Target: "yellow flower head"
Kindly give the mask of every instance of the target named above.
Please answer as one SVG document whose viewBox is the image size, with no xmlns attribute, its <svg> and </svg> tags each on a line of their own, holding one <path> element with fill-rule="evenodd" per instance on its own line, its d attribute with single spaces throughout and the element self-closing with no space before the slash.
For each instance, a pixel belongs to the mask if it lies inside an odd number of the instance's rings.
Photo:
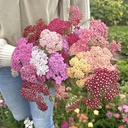
<svg viewBox="0 0 128 128">
<path fill-rule="evenodd" d="M 92 128 L 93 127 L 93 123 L 91 122 L 89 122 L 88 125 L 89 128 L 91 127 Z"/>
<path fill-rule="evenodd" d="M 74 76 L 74 78 L 79 78 L 79 79 L 84 77 L 84 73 L 80 70 L 79 69 L 75 69 Z"/>
<path fill-rule="evenodd" d="M 120 12 L 120 16 L 124 15 L 123 14 L 123 12 Z"/>
<path fill-rule="evenodd" d="M 79 65 L 79 59 L 77 57 L 73 57 L 69 62 L 71 66 L 74 66 Z"/>
<path fill-rule="evenodd" d="M 66 71 L 68 76 L 72 78 L 74 78 L 74 72 L 73 68 L 67 68 L 67 70 Z"/>
<path fill-rule="evenodd" d="M 94 110 L 93 112 L 95 115 L 99 115 L 99 111 L 98 110 Z"/>
</svg>

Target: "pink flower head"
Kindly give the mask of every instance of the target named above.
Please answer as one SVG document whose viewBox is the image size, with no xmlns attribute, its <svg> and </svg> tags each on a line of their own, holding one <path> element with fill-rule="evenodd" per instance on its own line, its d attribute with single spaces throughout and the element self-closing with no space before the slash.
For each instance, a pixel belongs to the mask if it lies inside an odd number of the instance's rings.
<svg viewBox="0 0 128 128">
<path fill-rule="evenodd" d="M 37 68 L 35 66 L 31 65 L 26 65 L 28 66 L 23 66 L 20 71 L 21 75 L 21 77 L 23 80 L 27 80 L 28 82 L 32 82 L 32 83 L 36 82 L 37 79 L 35 69 Z"/>
<path fill-rule="evenodd" d="M 90 22 L 90 30 L 94 31 L 92 32 L 96 34 L 94 35 L 98 35 L 101 36 L 107 40 L 108 38 L 108 27 L 105 25 L 107 24 L 105 24 L 100 20 L 96 20 L 92 19 Z"/>
<path fill-rule="evenodd" d="M 41 37 L 40 41 L 39 41 L 41 46 L 45 49 L 46 49 L 48 53 L 55 53 L 57 51 L 61 51 L 62 49 L 62 36 L 59 34 L 55 32 L 53 32 L 47 29 L 46 29 L 42 31 L 40 37 Z"/>
<path fill-rule="evenodd" d="M 83 16 L 80 11 L 78 7 L 71 6 L 69 10 L 69 21 L 75 26 L 76 26 L 81 22 L 79 21 L 83 19 Z"/>
<path fill-rule="evenodd" d="M 116 51 L 121 51 L 121 44 L 118 43 L 117 45 L 116 41 L 113 40 L 110 44 L 110 46 L 109 46 L 111 51 L 114 56 L 115 54 Z"/>
<path fill-rule="evenodd" d="M 116 113 L 112 115 L 116 118 L 119 118 L 120 116 L 120 114 Z"/>
</svg>

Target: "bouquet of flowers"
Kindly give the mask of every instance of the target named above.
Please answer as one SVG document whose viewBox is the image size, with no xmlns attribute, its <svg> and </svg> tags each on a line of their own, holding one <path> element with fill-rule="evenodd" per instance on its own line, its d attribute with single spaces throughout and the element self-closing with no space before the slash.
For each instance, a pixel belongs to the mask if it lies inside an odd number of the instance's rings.
<svg viewBox="0 0 128 128">
<path fill-rule="evenodd" d="M 66 107 L 66 111 L 69 112 L 73 111 L 83 106 L 89 110 L 93 110 L 99 108 L 104 101 L 110 102 L 115 96 L 119 94 L 119 88 L 118 84 L 119 76 L 118 74 L 119 72 L 116 65 L 116 61 L 113 59 L 116 51 L 120 51 L 121 47 L 119 43 L 117 45 L 116 41 L 109 42 L 108 37 L 108 27 L 102 22 L 99 20 L 90 19 L 90 27 L 89 29 L 81 27 L 80 22 L 83 17 L 78 7 L 71 6 L 69 10 L 69 20 L 67 21 L 61 20 L 58 18 L 53 19 L 47 26 L 42 19 L 38 20 L 35 25 L 28 26 L 24 29 L 23 38 L 19 39 L 17 42 L 16 48 L 12 56 L 12 63 L 11 67 L 13 76 L 17 76 L 18 71 L 20 73 L 23 80 L 21 92 L 22 96 L 32 102 L 36 102 L 39 108 L 43 111 L 47 110 L 48 107 L 44 100 L 43 96 L 48 96 L 51 101 L 53 98 L 50 93 L 49 88 L 53 86 L 56 88 L 55 94 L 55 98 L 60 101 L 63 100 Z M 87 118 L 85 116 L 85 121 Z"/>
</svg>

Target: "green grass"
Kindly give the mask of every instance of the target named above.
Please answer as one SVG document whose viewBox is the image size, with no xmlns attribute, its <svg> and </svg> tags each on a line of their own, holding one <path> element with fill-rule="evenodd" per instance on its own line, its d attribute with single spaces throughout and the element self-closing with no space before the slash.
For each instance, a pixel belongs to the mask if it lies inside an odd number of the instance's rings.
<svg viewBox="0 0 128 128">
<path fill-rule="evenodd" d="M 110 33 L 114 33 L 121 32 L 128 33 L 128 26 L 111 26 L 113 27 L 109 27 L 109 31 Z"/>
</svg>

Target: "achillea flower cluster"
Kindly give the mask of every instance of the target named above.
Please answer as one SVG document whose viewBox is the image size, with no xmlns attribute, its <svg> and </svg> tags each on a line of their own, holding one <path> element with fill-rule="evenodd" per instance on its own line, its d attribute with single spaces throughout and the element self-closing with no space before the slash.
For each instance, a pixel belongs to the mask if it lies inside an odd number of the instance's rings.
<svg viewBox="0 0 128 128">
<path fill-rule="evenodd" d="M 47 54 L 42 50 L 38 48 L 40 47 L 34 46 L 32 49 L 31 55 L 32 57 L 30 60 L 30 64 L 35 66 L 36 68 L 36 72 L 37 76 L 41 76 L 46 74 L 49 70 L 48 63 L 48 59 Z"/>
<path fill-rule="evenodd" d="M 78 54 L 80 52 L 86 52 L 88 49 L 89 48 L 88 45 L 91 40 L 93 35 L 92 31 L 88 30 L 89 29 L 84 29 L 83 31 L 82 29 L 79 35 L 79 38 L 76 43 L 75 43 L 70 47 L 69 54 L 70 56 Z"/>
<path fill-rule="evenodd" d="M 50 23 L 49 22 L 48 29 L 51 31 L 53 31 L 60 34 L 61 35 L 66 35 L 68 32 L 69 34 L 69 32 L 71 28 L 71 23 L 68 21 L 61 20 L 58 18 L 53 19 Z"/>
<path fill-rule="evenodd" d="M 86 84 L 84 85 L 87 86 L 87 90 L 88 94 L 92 94 L 91 95 L 90 97 L 86 99 L 86 104 L 90 109 L 94 109 L 99 107 L 101 105 L 103 97 L 104 98 L 107 100 L 112 100 L 118 93 L 119 95 L 119 90 L 118 83 L 119 77 L 117 72 L 115 71 L 111 71 L 107 69 L 97 69 L 95 75 L 92 79 L 87 80 Z"/>
<path fill-rule="evenodd" d="M 80 78 L 78 79 L 84 78 L 85 75 L 89 73 L 90 69 L 90 66 L 87 62 L 85 58 L 84 60 L 81 56 L 80 58 L 78 54 L 77 56 L 73 57 L 69 62 L 69 63 L 71 67 L 67 68 L 67 73 L 69 77 L 74 78 Z M 78 53 L 81 54 L 83 53 Z"/>
<path fill-rule="evenodd" d="M 32 82 L 33 83 L 37 81 L 36 71 L 35 73 L 36 69 L 37 68 L 33 65 L 27 65 L 23 67 L 22 67 L 20 71 L 21 75 L 21 77 L 23 80 L 27 80 L 28 82 Z"/>
<path fill-rule="evenodd" d="M 118 43 L 117 45 L 116 41 L 113 40 L 110 44 L 109 47 L 113 55 L 115 55 L 116 50 L 117 51 L 121 51 L 121 45 Z"/>
<path fill-rule="evenodd" d="M 60 83 L 68 78 L 66 71 L 67 66 L 68 65 L 64 63 L 64 59 L 61 54 L 57 53 L 53 53 L 55 54 L 51 54 L 48 60 L 49 71 L 47 72 L 46 77 L 48 79 L 53 78 L 51 79 L 55 80 L 56 84 L 62 84 Z"/>
<path fill-rule="evenodd" d="M 26 38 L 27 38 L 28 42 L 29 43 L 33 43 L 33 45 L 38 45 L 39 44 L 38 39 L 39 41 L 41 31 L 42 31 L 47 28 L 47 26 L 44 22 L 43 19 L 38 19 L 35 25 L 34 26 L 30 25 L 25 28 L 23 33 L 23 37 Z"/>
<path fill-rule="evenodd" d="M 81 122 L 86 123 L 88 118 L 86 114 L 82 114 L 78 113 L 77 116 Z"/>
<path fill-rule="evenodd" d="M 63 121 L 61 124 L 61 128 L 67 128 L 71 125 L 66 121 Z"/>
<path fill-rule="evenodd" d="M 97 36 L 101 36 L 105 38 L 107 41 L 108 37 L 108 27 L 105 25 L 107 24 L 105 24 L 100 20 L 96 20 L 92 19 L 90 22 L 90 30 L 92 30 L 95 36 L 93 37 Z"/>
<path fill-rule="evenodd" d="M 90 30 L 92 31 L 93 35 L 91 41 L 89 42 L 89 46 L 98 46 L 103 47 L 101 48 L 108 47 L 109 46 L 108 35 L 108 27 L 105 25 L 107 24 L 105 24 L 100 20 L 96 20 L 92 19 L 90 22 Z"/>
<path fill-rule="evenodd" d="M 75 41 L 76 43 L 78 39 L 79 39 L 77 35 L 74 34 L 76 33 L 71 33 L 69 34 L 68 34 L 66 38 L 68 43 L 69 47 L 75 43 Z"/>
<path fill-rule="evenodd" d="M 11 68 L 19 72 L 22 66 L 25 66 L 29 64 L 29 61 L 31 57 L 31 53 L 33 46 L 33 44 L 31 43 L 27 44 L 27 40 L 23 38 L 22 38 L 18 40 L 17 43 L 17 47 L 16 47 L 12 56 L 12 59 Z"/>
<path fill-rule="evenodd" d="M 71 6 L 69 10 L 69 20 L 73 26 L 76 26 L 74 27 L 78 26 L 78 25 L 83 18 L 83 16 L 78 7 Z"/>
<path fill-rule="evenodd" d="M 36 102 L 36 105 L 37 103 L 39 109 L 43 111 L 47 110 L 48 108 L 48 107 L 45 102 L 43 96 L 42 98 L 42 94 L 45 96 L 49 96 L 50 92 L 48 88 L 48 87 L 43 84 L 34 84 L 30 82 L 23 82 L 22 85 L 22 87 L 20 91 L 22 96 L 26 99 L 32 102 Z"/>
<path fill-rule="evenodd" d="M 60 100 L 64 98 L 68 98 L 68 92 L 65 91 L 67 90 L 66 87 L 61 85 L 55 84 L 56 91 L 55 94 L 56 98 Z M 70 89 L 71 89 L 71 88 L 70 87 Z"/>
<path fill-rule="evenodd" d="M 61 51 L 62 49 L 62 36 L 59 34 L 55 32 L 53 32 L 47 29 L 43 30 L 41 33 L 39 43 L 40 41 L 40 46 L 46 50 L 47 50 L 47 52 L 51 54 L 51 53 L 55 53 L 57 51 Z"/>
<path fill-rule="evenodd" d="M 78 80 L 77 79 L 76 83 L 79 87 L 83 87 L 84 84 L 86 80 L 85 77 L 90 71 L 90 65 L 88 64 L 86 59 L 83 59 L 83 53 L 80 53 L 78 54 L 69 61 L 69 63 L 71 67 L 67 68 L 67 73 L 69 77 L 73 78 L 77 78 Z"/>
<path fill-rule="evenodd" d="M 92 73 L 93 72 L 98 68 L 105 68 L 109 70 L 116 70 L 116 65 L 112 65 L 111 63 L 111 59 L 113 56 L 111 52 L 108 50 L 110 49 L 98 47 L 92 46 L 90 50 L 91 51 L 84 52 L 83 55 L 84 53 L 84 57 L 87 61 L 89 65 L 90 63 L 90 68 Z"/>
</svg>

